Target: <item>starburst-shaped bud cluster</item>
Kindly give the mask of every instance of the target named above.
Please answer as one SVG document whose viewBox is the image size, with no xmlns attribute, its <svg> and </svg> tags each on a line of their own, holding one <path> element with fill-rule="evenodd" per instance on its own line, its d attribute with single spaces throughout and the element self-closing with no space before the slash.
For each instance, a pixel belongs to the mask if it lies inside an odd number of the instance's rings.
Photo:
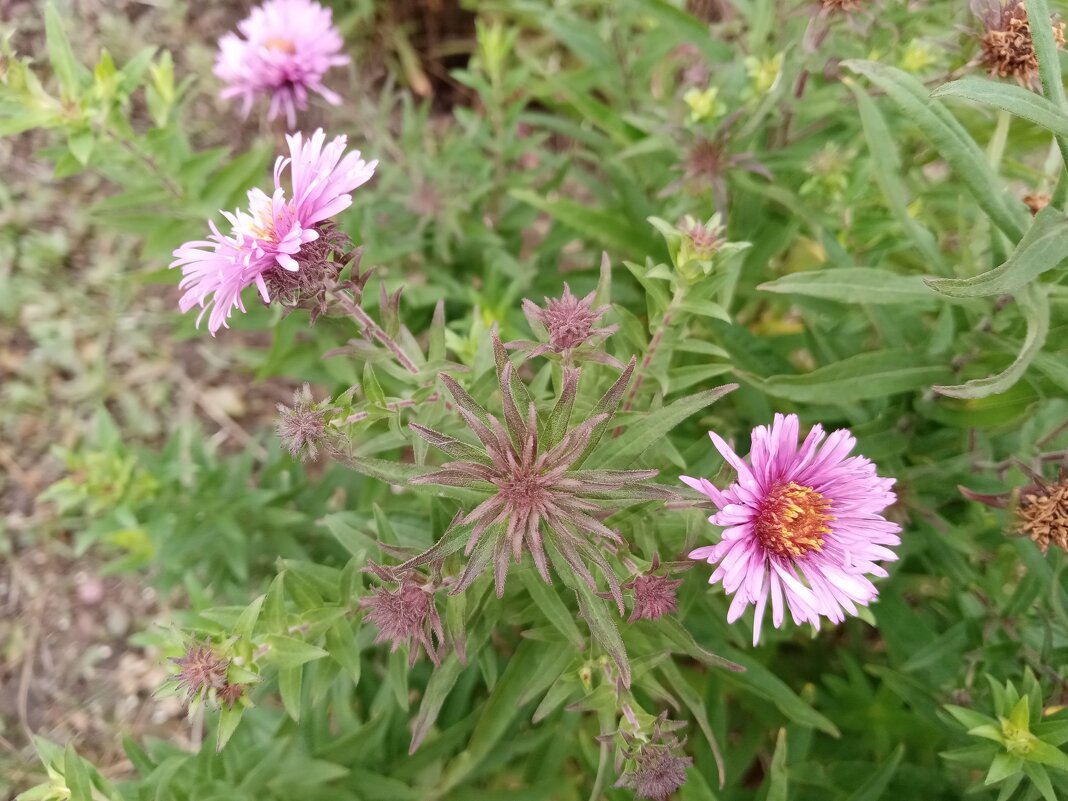
<svg viewBox="0 0 1068 801">
<path fill-rule="evenodd" d="M 414 432 L 453 459 L 415 482 L 470 488 L 486 493 L 483 501 L 456 519 L 444 538 L 467 536 L 465 554 L 471 557 L 451 592 L 458 593 L 467 588 L 492 562 L 498 596 L 503 594 L 510 560 L 520 561 L 524 552 L 529 553 L 541 577 L 551 584 L 550 567 L 571 571 L 594 590 L 597 586 L 588 564 L 595 566 L 608 582 L 610 593 L 623 613 L 621 585 L 604 553 L 624 544 L 621 536 L 602 521 L 614 510 L 637 503 L 675 498 L 673 491 L 647 482 L 658 473 L 654 470 L 584 469 L 583 463 L 605 433 L 635 368 L 633 359 L 605 393 L 586 420 L 573 424 L 572 416 L 579 387 L 579 369 L 564 367 L 560 396 L 547 416 L 540 415 L 494 330 L 493 341 L 504 422 L 483 408 L 450 376 L 441 377 L 458 410 L 478 441 L 478 447 L 414 423 Z"/>
</svg>

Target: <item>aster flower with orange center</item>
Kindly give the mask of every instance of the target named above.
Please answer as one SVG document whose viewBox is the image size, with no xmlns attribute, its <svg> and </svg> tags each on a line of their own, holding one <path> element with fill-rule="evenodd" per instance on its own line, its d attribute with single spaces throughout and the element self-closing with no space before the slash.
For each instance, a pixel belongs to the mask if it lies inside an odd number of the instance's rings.
<svg viewBox="0 0 1068 801">
<path fill-rule="evenodd" d="M 808 622 L 819 628 L 821 616 L 838 623 L 875 599 L 879 593 L 867 575 L 885 577 L 887 572 L 879 563 L 897 559 L 892 547 L 900 544 L 900 526 L 884 518 L 882 512 L 897 499 L 891 489 L 895 479 L 877 476 L 875 464 L 861 456 L 848 456 L 857 442 L 848 430 L 839 430 L 826 437 L 821 426 L 815 425 L 798 449 L 799 417 L 776 414 L 772 426 L 754 428 L 749 462 L 742 460 L 721 437 L 709 432 L 716 447 L 737 473 L 737 481 L 722 491 L 703 478 L 681 477 L 686 484 L 708 496 L 719 510 L 708 521 L 725 529 L 719 543 L 694 549 L 689 557 L 717 565 L 709 583 L 721 582 L 732 599 L 727 622 L 734 622 L 751 603 L 755 608 L 753 645 L 758 643 L 765 610 L 770 596 L 774 627 L 782 626 L 786 608 L 797 625 Z"/>
<path fill-rule="evenodd" d="M 228 33 L 219 42 L 219 50 L 214 69 L 215 75 L 226 84 L 220 95 L 223 99 L 240 98 L 242 112 L 246 117 L 258 97 L 270 97 L 269 118 L 273 118 L 284 112 L 290 130 L 296 125 L 297 110 L 306 110 L 310 92 L 316 92 L 332 105 L 340 105 L 342 99 L 322 83 L 326 72 L 333 67 L 348 64 L 350 59 L 342 53 L 344 42 L 332 19 L 332 11 L 313 0 L 269 0 L 238 24 L 238 33 Z"/>
<path fill-rule="evenodd" d="M 457 518 L 440 541 L 446 543 L 467 534 L 465 553 L 471 558 L 451 592 L 462 593 L 492 562 L 498 596 L 503 595 L 510 559 L 520 562 L 524 551 L 529 553 L 542 579 L 551 584 L 549 565 L 570 570 L 595 591 L 597 585 L 586 563 L 593 563 L 603 575 L 622 615 L 623 603 L 620 582 L 604 554 L 624 542 L 619 535 L 601 521 L 615 509 L 652 500 L 666 500 L 677 497 L 671 490 L 647 483 L 658 471 L 583 469 L 582 464 L 605 433 L 635 367 L 633 359 L 585 421 L 571 427 L 571 417 L 579 385 L 579 370 L 565 367 L 559 399 L 549 416 L 542 420 L 508 358 L 496 331 L 492 335 L 505 423 L 479 405 L 455 380 L 444 374 L 441 379 L 455 401 L 456 408 L 481 444 L 479 448 L 413 422 L 413 432 L 454 459 L 413 482 L 472 488 L 488 493 L 485 500 Z"/>
</svg>

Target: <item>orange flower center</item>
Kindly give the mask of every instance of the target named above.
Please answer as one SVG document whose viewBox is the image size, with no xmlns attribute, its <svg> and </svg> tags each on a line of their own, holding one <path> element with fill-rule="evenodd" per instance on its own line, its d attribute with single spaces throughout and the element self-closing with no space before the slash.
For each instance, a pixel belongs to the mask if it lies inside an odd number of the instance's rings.
<svg viewBox="0 0 1068 801">
<path fill-rule="evenodd" d="M 297 51 L 295 45 L 292 41 L 278 37 L 271 37 L 264 42 L 264 46 L 268 49 L 277 51 L 292 55 Z"/>
<path fill-rule="evenodd" d="M 755 523 L 756 534 L 765 550 L 781 557 L 794 558 L 813 551 L 821 552 L 825 535 L 831 532 L 829 522 L 835 519 L 829 512 L 832 503 L 813 488 L 791 482 L 775 486 L 766 496 Z"/>
</svg>

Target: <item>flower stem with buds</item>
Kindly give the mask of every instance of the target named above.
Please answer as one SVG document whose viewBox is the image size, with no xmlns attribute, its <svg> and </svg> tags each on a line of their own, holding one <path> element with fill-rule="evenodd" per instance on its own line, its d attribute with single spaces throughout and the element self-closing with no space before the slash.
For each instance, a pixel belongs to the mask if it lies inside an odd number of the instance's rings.
<svg viewBox="0 0 1068 801">
<path fill-rule="evenodd" d="M 395 340 L 386 333 L 353 299 L 343 292 L 336 292 L 334 297 L 341 309 L 355 320 L 361 327 L 390 351 L 401 365 L 413 375 L 419 374 L 419 369 Z"/>
</svg>

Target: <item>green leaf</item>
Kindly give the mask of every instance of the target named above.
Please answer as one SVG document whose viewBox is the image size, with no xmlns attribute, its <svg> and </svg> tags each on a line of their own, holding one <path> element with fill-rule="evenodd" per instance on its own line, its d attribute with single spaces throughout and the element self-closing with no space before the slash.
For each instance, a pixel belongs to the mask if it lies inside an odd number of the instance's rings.
<svg viewBox="0 0 1068 801">
<path fill-rule="evenodd" d="M 838 738 L 841 734 L 833 722 L 814 709 L 781 680 L 761 664 L 747 655 L 733 649 L 724 649 L 731 660 L 743 666 L 746 672 L 737 676 L 724 674 L 732 682 L 752 693 L 770 701 L 789 719 L 803 726 L 817 729 Z"/>
<path fill-rule="evenodd" d="M 641 453 L 664 437 L 678 425 L 698 412 L 706 408 L 737 388 L 738 384 L 729 384 L 694 394 L 677 400 L 641 419 L 641 425 L 629 428 L 625 435 L 611 440 L 601 448 L 596 460 L 597 464 L 609 468 L 614 467 L 623 468 L 631 464 Z"/>
<path fill-rule="evenodd" d="M 265 595 L 261 595 L 254 601 L 243 611 L 235 624 L 232 632 L 235 637 L 245 639 L 251 639 L 255 625 L 258 619 L 265 599 Z"/>
<path fill-rule="evenodd" d="M 656 22 L 658 26 L 670 31 L 672 35 L 695 45 L 711 63 L 721 63 L 730 59 L 733 54 L 728 44 L 716 37 L 710 36 L 708 23 L 664 0 L 626 0 L 626 3 Z"/>
<path fill-rule="evenodd" d="M 1032 286 L 1017 296 L 1017 302 L 1027 323 L 1027 333 L 1021 349 L 1017 357 L 1010 366 L 1000 373 L 985 378 L 972 380 L 961 385 L 932 387 L 938 392 L 951 397 L 967 399 L 981 398 L 1007 391 L 1023 376 L 1031 362 L 1043 347 L 1049 330 L 1049 300 L 1044 287 Z"/>
<path fill-rule="evenodd" d="M 1019 698 L 1009 716 L 1010 722 L 1020 729 L 1025 731 L 1029 730 L 1030 719 L 1029 700 L 1026 696 Z"/>
<path fill-rule="evenodd" d="M 529 640 L 522 640 L 510 658 L 503 674 L 479 712 L 478 721 L 472 733 L 466 749 L 449 763 L 442 778 L 437 782 L 436 793 L 437 797 L 445 797 L 447 792 L 464 780 L 488 757 L 499 747 L 509 727 L 520 711 L 518 701 L 526 685 L 530 682 L 539 663 L 538 654 L 540 644 Z"/>
<path fill-rule="evenodd" d="M 283 705 L 287 713 L 295 722 L 299 722 L 301 711 L 301 699 L 303 668 L 298 666 L 280 668 L 278 676 L 279 690 Z"/>
<path fill-rule="evenodd" d="M 338 620 L 327 631 L 325 637 L 325 643 L 331 657 L 347 671 L 354 685 L 359 683 L 361 675 L 361 663 L 359 647 L 352 626 L 348 620 Z"/>
<path fill-rule="evenodd" d="M 999 752 L 994 758 L 983 784 L 990 785 L 1001 781 L 1022 769 L 1023 761 L 1018 757 L 1013 756 L 1005 752 Z"/>
<path fill-rule="evenodd" d="M 52 127 L 58 121 L 55 113 L 49 110 L 27 110 L 21 109 L 17 110 L 0 105 L 0 136 L 8 136 L 17 134 L 39 127 Z"/>
<path fill-rule="evenodd" d="M 1063 83 L 1059 50 L 1050 24 L 1046 24 L 1051 18 L 1050 8 L 1046 0 L 1025 0 L 1025 7 L 1029 20 L 1041 20 L 1040 24 L 1029 25 L 1036 57 L 1039 63 L 1039 71 L 1045 97 L 1051 101 L 1061 112 L 1062 116 L 1068 113 L 1068 104 Z M 1062 145 L 1062 155 L 1066 154 Z"/>
<path fill-rule="evenodd" d="M 298 667 L 308 662 L 322 658 L 329 655 L 327 651 L 292 637 L 272 634 L 267 637 L 268 655 L 271 662 L 279 667 L 286 668 Z"/>
<path fill-rule="evenodd" d="M 871 61 L 848 60 L 843 62 L 844 66 L 867 77 L 870 81 L 883 90 L 925 134 L 968 189 L 984 212 L 1012 241 L 1017 241 L 1022 237 L 1028 214 L 1021 201 L 1009 197 L 992 172 L 982 152 L 967 132 L 938 101 L 930 98 L 927 88 L 914 77 L 897 68 Z"/>
<path fill-rule="evenodd" d="M 211 208 L 229 208 L 244 200 L 247 191 L 258 184 L 265 170 L 270 152 L 270 147 L 266 142 L 258 141 L 245 152 L 235 158 L 225 167 L 217 172 L 205 186 L 205 195 L 203 199 Z"/>
<path fill-rule="evenodd" d="M 766 801 L 788 801 L 787 753 L 786 728 L 779 730 L 776 740 L 776 744 L 769 769 L 769 786 Z"/>
<path fill-rule="evenodd" d="M 739 376 L 748 383 L 771 395 L 799 402 L 839 404 L 884 397 L 925 388 L 952 375 L 950 368 L 926 355 L 902 349 L 890 349 L 859 354 L 801 375 L 784 375 L 761 378 L 739 372 Z"/>
<path fill-rule="evenodd" d="M 725 767 L 715 734 L 707 715 L 707 711 L 702 699 L 698 693 L 682 674 L 673 660 L 666 660 L 658 666 L 671 688 L 693 716 L 706 740 L 715 760 L 719 776 L 719 783 L 721 788 L 725 781 Z"/>
<path fill-rule="evenodd" d="M 954 705 L 945 705 L 944 708 L 967 730 L 973 729 L 985 725 L 996 725 L 995 719 L 970 709 Z"/>
<path fill-rule="evenodd" d="M 363 373 L 363 383 L 362 387 L 364 395 L 369 402 L 374 405 L 380 407 L 385 408 L 386 404 L 386 398 L 372 366 L 370 362 L 365 362 Z"/>
<path fill-rule="evenodd" d="M 62 18 L 53 3 L 49 2 L 45 7 L 45 27 L 47 42 L 47 48 L 51 65 L 65 97 L 69 99 L 79 99 L 79 88 L 78 65 L 75 59 L 68 39 L 65 32 Z"/>
<path fill-rule="evenodd" d="M 930 264 L 941 267 L 944 263 L 935 237 L 913 217 L 908 208 L 909 202 L 906 188 L 901 176 L 903 172 L 901 159 L 894 139 L 877 105 L 865 91 L 850 81 L 848 85 L 856 98 L 863 130 L 872 156 L 871 163 L 875 178 L 881 189 L 890 209 L 901 225 Z"/>
<path fill-rule="evenodd" d="M 230 707 L 224 704 L 220 711 L 217 731 L 216 744 L 216 751 L 221 752 L 231 738 L 242 719 L 244 711 L 244 706 L 240 704 Z"/>
<path fill-rule="evenodd" d="M 656 630 L 673 651 L 684 654 L 700 661 L 710 666 L 722 668 L 734 672 L 745 672 L 745 667 L 715 654 L 698 645 L 689 631 L 676 616 L 665 616 L 656 622 Z"/>
<path fill-rule="evenodd" d="M 898 768 L 904 755 L 904 744 L 899 744 L 884 763 L 855 791 L 850 795 L 847 801 L 879 801 L 884 798 L 888 786 Z"/>
<path fill-rule="evenodd" d="M 1025 762 L 1022 766 L 1023 771 L 1031 780 L 1045 801 L 1058 801 L 1058 796 L 1052 785 L 1048 773 L 1043 766 Z"/>
<path fill-rule="evenodd" d="M 980 275 L 961 279 L 925 278 L 927 285 L 944 295 L 963 298 L 1010 294 L 1033 281 L 1045 272 L 1058 266 L 1068 254 L 1068 219 L 1063 212 L 1050 205 L 1040 211 L 1018 245 L 1005 263 Z"/>
<path fill-rule="evenodd" d="M 660 251 L 656 242 L 646 230 L 636 227 L 618 214 L 600 210 L 567 198 L 548 198 L 526 189 L 513 189 L 510 194 L 516 199 L 546 213 L 554 219 L 596 242 L 629 256 L 643 255 Z"/>
<path fill-rule="evenodd" d="M 575 621 L 574 614 L 561 599 L 554 588 L 548 585 L 532 570 L 519 570 L 520 579 L 528 593 L 545 616 L 577 650 L 585 650 L 586 640 Z"/>
<path fill-rule="evenodd" d="M 75 751 L 72 745 L 68 745 L 65 752 L 64 761 L 64 777 L 70 792 L 70 801 L 93 801 L 93 791 L 91 778 L 85 763 Z"/>
<path fill-rule="evenodd" d="M 1068 772 L 1068 755 L 1059 749 L 1043 741 L 1039 741 L 1032 743 L 1032 747 L 1027 756 L 1029 760 L 1049 766 L 1060 771 Z M 1020 701 L 1026 703 L 1026 698 Z"/>
<path fill-rule="evenodd" d="M 979 102 L 1008 112 L 1016 116 L 1030 121 L 1054 133 L 1068 137 L 1068 118 L 1058 111 L 1057 107 L 1047 99 L 1017 85 L 972 77 L 967 77 L 942 85 L 932 93 L 932 97 L 954 97 Z"/>
<path fill-rule="evenodd" d="M 854 267 L 802 272 L 787 275 L 773 281 L 760 284 L 757 288 L 763 291 L 806 296 L 858 304 L 914 304 L 932 301 L 932 296 L 921 276 L 902 276 L 889 271 L 874 268 Z"/>
<path fill-rule="evenodd" d="M 622 682 L 625 687 L 630 687 L 631 675 L 630 664 L 622 638 L 609 610 L 608 604 L 600 598 L 580 579 L 575 582 L 580 614 L 587 623 L 594 638 L 605 650 L 616 665 Z"/>
<path fill-rule="evenodd" d="M 435 723 L 445 701 L 455 685 L 463 669 L 455 653 L 450 653 L 439 667 L 435 669 L 428 682 L 416 716 L 412 721 L 412 737 L 409 749 L 409 754 L 415 753 Z"/>
</svg>

